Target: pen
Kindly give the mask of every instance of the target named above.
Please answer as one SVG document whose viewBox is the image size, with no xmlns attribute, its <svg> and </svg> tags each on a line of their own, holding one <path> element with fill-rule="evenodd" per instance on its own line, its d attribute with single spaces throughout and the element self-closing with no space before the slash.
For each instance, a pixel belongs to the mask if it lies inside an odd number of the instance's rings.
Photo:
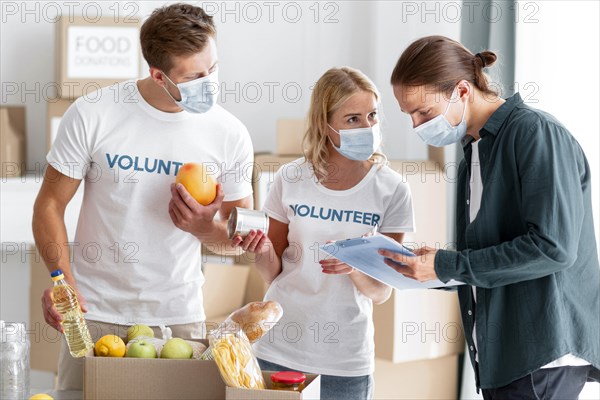
<svg viewBox="0 0 600 400">
<path fill-rule="evenodd" d="M 373 228 L 370 234 L 372 236 L 374 236 L 378 234 L 378 225 L 376 222 L 373 226 Z"/>
</svg>

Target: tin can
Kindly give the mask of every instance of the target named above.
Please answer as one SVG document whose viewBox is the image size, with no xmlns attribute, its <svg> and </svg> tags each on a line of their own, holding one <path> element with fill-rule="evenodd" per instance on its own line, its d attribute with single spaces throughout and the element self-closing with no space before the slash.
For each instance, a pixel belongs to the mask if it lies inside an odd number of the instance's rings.
<svg viewBox="0 0 600 400">
<path fill-rule="evenodd" d="M 232 209 L 228 222 L 228 235 L 229 239 L 233 239 L 237 235 L 244 237 L 248 235 L 251 230 L 260 230 L 265 233 L 268 233 L 269 223 L 269 219 L 265 212 L 236 207 Z"/>
</svg>

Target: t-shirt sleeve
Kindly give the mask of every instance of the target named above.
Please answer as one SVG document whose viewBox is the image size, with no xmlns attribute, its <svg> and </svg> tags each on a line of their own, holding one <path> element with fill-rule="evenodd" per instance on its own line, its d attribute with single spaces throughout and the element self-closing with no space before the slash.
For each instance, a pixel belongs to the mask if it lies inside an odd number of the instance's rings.
<svg viewBox="0 0 600 400">
<path fill-rule="evenodd" d="M 92 161 L 90 149 L 90 145 L 87 140 L 88 137 L 83 119 L 79 111 L 76 103 L 73 103 L 67 110 L 61 119 L 58 129 L 56 137 L 46 158 L 49 164 L 58 171 L 67 176 L 79 180 L 83 179 Z"/>
<path fill-rule="evenodd" d="M 237 139 L 234 146 L 233 156 L 228 162 L 219 179 L 219 183 L 221 183 L 224 193 L 224 201 L 234 201 L 242 199 L 252 195 L 253 191 L 252 186 L 252 175 L 254 160 L 253 146 L 248 132 L 246 128 L 242 127 L 243 132 Z"/>
<path fill-rule="evenodd" d="M 411 191 L 408 183 L 400 182 L 397 187 L 391 200 L 385 211 L 384 217 L 379 230 L 380 232 L 384 233 L 415 232 L 415 227 L 414 214 Z"/>
<path fill-rule="evenodd" d="M 273 181 L 270 186 L 263 208 L 263 211 L 270 217 L 280 222 L 287 224 L 290 222 L 287 216 L 287 209 L 283 201 L 283 190 L 282 167 L 275 175 Z"/>
</svg>

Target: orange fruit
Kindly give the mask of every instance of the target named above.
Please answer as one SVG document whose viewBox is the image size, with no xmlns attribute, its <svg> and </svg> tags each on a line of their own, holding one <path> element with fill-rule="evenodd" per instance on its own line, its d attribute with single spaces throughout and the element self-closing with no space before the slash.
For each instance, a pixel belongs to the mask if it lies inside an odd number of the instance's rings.
<svg viewBox="0 0 600 400">
<path fill-rule="evenodd" d="M 123 340 L 119 336 L 109 334 L 102 337 L 97 341 L 94 348 L 95 350 L 95 356 L 100 357 L 124 357 L 126 350 L 126 346 Z"/>
<path fill-rule="evenodd" d="M 185 163 L 179 170 L 176 177 L 176 183 L 181 183 L 195 200 L 199 203 L 205 206 L 213 202 L 217 194 L 217 184 L 215 178 L 209 174 L 207 169 L 203 164 L 195 163 Z"/>
</svg>

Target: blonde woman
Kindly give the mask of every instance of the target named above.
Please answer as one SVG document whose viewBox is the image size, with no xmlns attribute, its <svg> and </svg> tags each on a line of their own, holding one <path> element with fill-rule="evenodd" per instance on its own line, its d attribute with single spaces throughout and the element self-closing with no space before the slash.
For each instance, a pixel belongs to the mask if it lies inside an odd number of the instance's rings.
<svg viewBox="0 0 600 400">
<path fill-rule="evenodd" d="M 361 236 L 377 228 L 379 232 L 401 242 L 405 233 L 414 229 L 411 191 L 399 174 L 387 167 L 385 156 L 377 152 L 381 139 L 378 115 L 379 94 L 373 83 L 360 71 L 346 67 L 329 69 L 319 80 L 313 92 L 309 114 L 309 126 L 305 136 L 305 157 L 283 166 L 276 175 L 264 207 L 271 221 L 268 236 L 260 231 L 250 233 L 244 240 L 236 236 L 234 243 L 246 250 L 257 254 L 257 267 L 265 280 L 271 283 L 265 298 L 282 304 L 284 311 L 283 319 L 254 347 L 262 368 L 269 370 L 294 370 L 322 374 L 321 399 L 371 399 L 373 390 L 374 350 L 372 305 L 385 302 L 391 294 L 391 288 L 334 259 L 323 259 L 317 247 L 330 240 Z"/>
</svg>

